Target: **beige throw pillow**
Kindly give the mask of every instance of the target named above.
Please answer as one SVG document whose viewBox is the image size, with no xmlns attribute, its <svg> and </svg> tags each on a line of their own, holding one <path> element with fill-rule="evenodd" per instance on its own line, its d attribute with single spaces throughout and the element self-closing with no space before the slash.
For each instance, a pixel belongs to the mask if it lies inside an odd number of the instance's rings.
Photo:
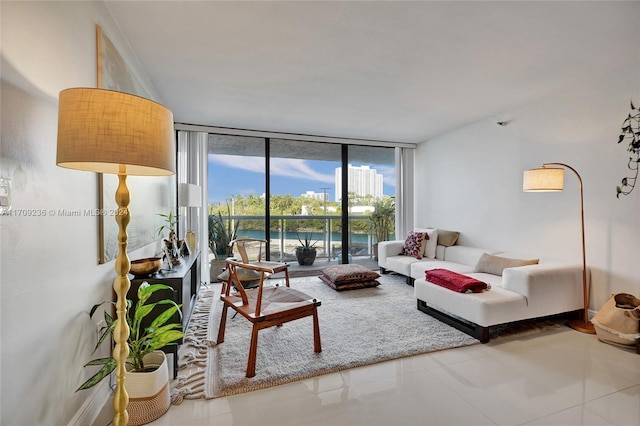
<svg viewBox="0 0 640 426">
<path fill-rule="evenodd" d="M 437 241 L 439 245 L 447 246 L 448 247 L 453 246 L 456 242 L 459 236 L 459 232 L 443 230 L 438 228 L 438 237 Z"/>
<path fill-rule="evenodd" d="M 531 259 L 527 260 L 519 259 L 514 259 L 491 255 L 486 253 L 484 253 L 478 261 L 475 267 L 475 272 L 482 272 L 502 276 L 503 270 L 507 268 L 538 264 L 540 259 Z"/>
</svg>

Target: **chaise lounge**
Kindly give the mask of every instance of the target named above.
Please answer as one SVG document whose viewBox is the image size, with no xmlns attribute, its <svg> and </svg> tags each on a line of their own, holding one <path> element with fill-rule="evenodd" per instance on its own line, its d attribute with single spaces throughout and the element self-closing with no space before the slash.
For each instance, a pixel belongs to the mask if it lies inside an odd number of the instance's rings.
<svg viewBox="0 0 640 426">
<path fill-rule="evenodd" d="M 406 240 L 380 242 L 378 248 L 378 263 L 382 273 L 394 272 L 406 276 L 408 283 L 413 285 L 418 309 L 447 323 L 485 343 L 489 341 L 489 327 L 522 320 L 549 316 L 583 310 L 582 281 L 582 265 L 487 249 L 456 245 L 457 233 L 428 228 L 415 230 L 430 236 L 421 253 L 413 253 L 417 256 L 405 254 Z M 487 284 L 489 288 L 479 292 L 458 292 L 434 283 L 427 278 L 426 271 L 437 270 L 449 271 Z"/>
</svg>

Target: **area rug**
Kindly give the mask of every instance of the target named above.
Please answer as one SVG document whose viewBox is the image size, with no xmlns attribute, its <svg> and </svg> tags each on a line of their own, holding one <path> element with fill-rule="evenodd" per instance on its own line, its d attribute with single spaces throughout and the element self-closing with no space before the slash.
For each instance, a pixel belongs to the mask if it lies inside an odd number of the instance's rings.
<svg viewBox="0 0 640 426">
<path fill-rule="evenodd" d="M 240 316 L 233 318 L 231 310 L 227 323 L 224 344 L 216 344 L 221 308 L 218 284 L 201 292 L 185 341 L 180 350 L 180 365 L 179 376 L 172 393 L 172 401 L 177 404 L 184 398 L 214 398 L 261 389 L 355 367 L 408 356 L 475 344 L 479 341 L 417 310 L 412 287 L 405 284 L 404 276 L 384 275 L 380 279 L 381 285 L 373 288 L 337 292 L 327 286 L 317 277 L 297 278 L 291 281 L 291 286 L 321 300 L 322 304 L 318 309 L 322 344 L 322 353 L 313 352 L 312 319 L 308 317 L 260 331 L 257 358 L 256 376 L 249 379 L 245 377 L 251 327 L 250 323 Z"/>
</svg>

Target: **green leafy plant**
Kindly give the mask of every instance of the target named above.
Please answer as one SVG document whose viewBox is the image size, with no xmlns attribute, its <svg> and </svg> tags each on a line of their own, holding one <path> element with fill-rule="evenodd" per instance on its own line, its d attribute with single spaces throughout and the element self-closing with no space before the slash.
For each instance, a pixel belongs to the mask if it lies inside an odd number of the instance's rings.
<svg viewBox="0 0 640 426">
<path fill-rule="evenodd" d="M 174 291 L 172 287 L 162 284 L 151 284 L 145 282 L 140 285 L 137 293 L 138 299 L 135 306 L 133 317 L 131 317 L 131 308 L 133 304 L 131 300 L 127 300 L 127 312 L 126 319 L 130 329 L 130 333 L 127 343 L 130 351 L 127 363 L 133 371 L 141 372 L 145 371 L 144 356 L 154 351 L 173 344 L 184 337 L 181 323 L 175 322 L 169 322 L 177 312 L 181 315 L 181 305 L 176 304 L 173 300 L 166 299 L 155 302 L 149 302 L 150 297 L 157 291 L 164 290 Z M 94 359 L 84 366 L 101 366 L 100 370 L 79 387 L 76 391 L 91 388 L 112 373 L 116 367 L 116 360 L 112 357 Z M 94 353 L 107 337 L 111 336 L 116 327 L 117 319 L 113 318 L 105 309 L 104 314 L 105 326 L 100 330 L 101 334 L 94 349 Z M 143 321 L 156 307 L 166 305 L 165 309 L 158 314 L 147 327 L 143 327 Z M 105 304 L 116 304 L 111 301 L 105 301 L 93 306 L 90 312 L 91 319 L 98 308 Z"/>
<path fill-rule="evenodd" d="M 237 219 L 234 224 L 231 218 L 229 205 L 227 203 L 227 217 L 223 218 L 221 212 L 214 214 L 210 214 L 208 219 L 209 245 L 210 249 L 215 255 L 217 259 L 227 258 L 231 254 L 230 251 L 229 243 L 237 238 L 237 231 L 240 223 Z"/>
<path fill-rule="evenodd" d="M 375 201 L 373 204 L 374 210 L 369 216 L 370 224 L 370 229 L 376 237 L 378 242 L 387 241 L 395 229 L 395 202 L 393 198 L 383 198 Z"/>
<path fill-rule="evenodd" d="M 161 236 L 166 229 L 170 232 L 175 232 L 176 224 L 177 226 L 178 219 L 177 215 L 174 215 L 172 211 L 167 214 L 157 214 L 162 217 L 164 223 L 158 228 L 157 233 L 158 236 Z"/>
<path fill-rule="evenodd" d="M 624 177 L 621 182 L 621 185 L 616 187 L 616 195 L 618 199 L 622 195 L 629 195 L 633 190 L 636 184 L 639 172 L 640 158 L 640 109 L 634 105 L 632 100 L 630 103 L 631 110 L 627 118 L 623 121 L 618 141 L 620 143 L 626 140 L 628 141 L 627 151 L 633 155 L 629 157 L 627 167 L 631 172 L 631 176 Z"/>
</svg>

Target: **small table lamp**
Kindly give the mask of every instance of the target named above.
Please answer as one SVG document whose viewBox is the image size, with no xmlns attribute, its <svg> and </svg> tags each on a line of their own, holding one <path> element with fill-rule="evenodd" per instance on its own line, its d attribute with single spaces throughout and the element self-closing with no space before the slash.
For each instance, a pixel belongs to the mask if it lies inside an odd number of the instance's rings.
<svg viewBox="0 0 640 426">
<path fill-rule="evenodd" d="M 568 165 L 563 163 L 545 163 L 540 168 L 524 171 L 523 178 L 523 191 L 528 192 L 553 192 L 562 191 L 564 186 L 564 167 L 572 171 L 578 177 L 580 192 L 581 227 L 582 247 L 582 268 L 583 306 L 583 318 L 580 320 L 572 320 L 567 323 L 568 326 L 580 332 L 591 334 L 595 334 L 595 330 L 593 324 L 589 321 L 588 312 L 589 295 L 588 290 L 586 268 L 585 239 L 583 196 L 582 180 L 579 174 L 575 169 Z M 549 167 L 554 165 L 563 167 L 563 168 Z"/>
<path fill-rule="evenodd" d="M 127 175 L 165 176 L 175 174 L 175 145 L 172 113 L 167 108 L 153 101 L 130 94 L 109 90 L 89 88 L 72 88 L 60 92 L 56 165 L 67 168 L 119 175 L 119 183 L 115 197 L 118 207 L 116 219 L 118 226 L 118 255 L 115 262 L 116 278 L 113 286 L 116 293 L 116 305 L 117 323 L 114 333 L 115 347 L 112 354 L 116 362 L 116 389 L 113 402 L 114 410 L 114 426 L 126 425 L 128 421 L 127 407 L 129 400 L 125 387 L 126 362 L 129 352 L 128 344 L 129 330 L 126 320 L 126 296 L 130 286 L 128 275 L 130 263 L 127 253 L 127 236 L 126 229 L 130 219 L 128 206 L 130 197 L 126 181 Z"/>
<path fill-rule="evenodd" d="M 178 203 L 180 207 L 186 207 L 187 209 L 191 207 L 200 207 L 202 204 L 201 187 L 198 185 L 187 183 L 180 183 L 178 190 Z M 193 253 L 196 249 L 196 235 L 191 228 L 184 237 L 189 247 L 190 252 Z M 189 219 L 189 228 L 193 222 Z"/>
</svg>

